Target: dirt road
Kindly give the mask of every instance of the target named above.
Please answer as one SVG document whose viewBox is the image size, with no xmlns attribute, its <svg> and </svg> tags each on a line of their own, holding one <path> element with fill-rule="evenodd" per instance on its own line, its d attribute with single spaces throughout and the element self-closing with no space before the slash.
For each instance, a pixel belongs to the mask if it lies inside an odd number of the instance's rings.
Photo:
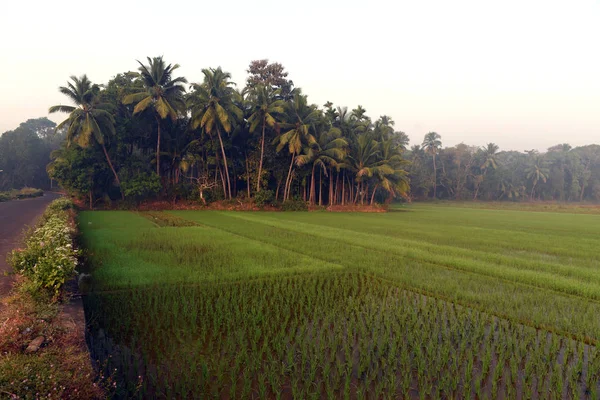
<svg viewBox="0 0 600 400">
<path fill-rule="evenodd" d="M 17 247 L 22 239 L 22 234 L 25 227 L 33 225 L 51 201 L 61 196 L 53 193 L 46 193 L 44 196 L 31 199 L 17 200 L 0 203 L 0 297 L 4 296 L 10 291 L 12 280 L 12 276 L 5 276 L 5 271 L 12 271 L 11 267 L 6 262 L 6 256 L 13 248 Z"/>
</svg>

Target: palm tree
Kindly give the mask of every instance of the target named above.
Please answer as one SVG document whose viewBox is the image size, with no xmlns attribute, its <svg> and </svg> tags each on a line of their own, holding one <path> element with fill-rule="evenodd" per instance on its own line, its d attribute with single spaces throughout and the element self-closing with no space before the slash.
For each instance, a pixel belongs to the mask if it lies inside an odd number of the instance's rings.
<svg viewBox="0 0 600 400">
<path fill-rule="evenodd" d="M 486 147 L 484 147 L 480 150 L 481 152 L 483 162 L 480 167 L 483 173 L 479 176 L 477 176 L 476 188 L 474 196 L 474 200 L 476 200 L 478 196 L 479 188 L 485 177 L 489 168 L 496 170 L 497 168 L 497 161 L 496 159 L 498 148 L 500 147 L 493 143 L 488 143 Z"/>
<path fill-rule="evenodd" d="M 496 158 L 497 152 L 500 147 L 493 143 L 488 143 L 486 147 L 483 148 L 483 156 L 484 154 L 483 161 L 481 168 L 485 173 L 488 168 L 497 169 L 497 163 Z"/>
<path fill-rule="evenodd" d="M 358 185 L 357 192 L 354 201 L 355 204 L 360 193 L 361 203 L 363 203 L 365 192 L 365 181 L 369 178 L 373 177 L 376 173 L 392 172 L 384 166 L 385 171 L 376 171 L 381 165 L 381 153 L 380 143 L 373 138 L 371 132 L 358 135 L 355 146 L 353 146 L 349 158 L 349 166 L 356 174 L 356 178 Z"/>
<path fill-rule="evenodd" d="M 189 100 L 192 112 L 191 123 L 192 129 L 202 128 L 211 138 L 216 133 L 219 140 L 225 172 L 227 187 L 226 197 L 232 199 L 231 184 L 226 155 L 221 133 L 221 130 L 229 134 L 232 130 L 232 123 L 243 118 L 243 112 L 235 103 L 235 98 L 240 95 L 232 86 L 236 84 L 230 81 L 231 75 L 230 73 L 222 71 L 221 66 L 216 69 L 203 69 L 204 79 L 202 84 L 192 84 L 194 90 Z"/>
<path fill-rule="evenodd" d="M 310 204 L 314 204 L 316 195 L 315 186 L 315 171 L 316 167 L 320 167 L 320 171 L 324 173 L 326 177 L 331 177 L 331 170 L 339 167 L 346 154 L 346 150 L 348 143 L 342 136 L 341 130 L 337 128 L 331 128 L 320 133 L 316 146 L 305 146 L 304 153 L 296 157 L 296 165 L 300 167 L 307 164 L 312 163 L 311 184 L 309 199 Z M 319 183 L 319 205 L 322 205 L 321 184 L 321 180 Z M 331 193 L 332 189 L 331 178 L 330 180 L 330 205 L 332 201 Z M 328 167 L 330 171 L 328 174 Z"/>
<path fill-rule="evenodd" d="M 248 120 L 250 127 L 250 132 L 253 133 L 259 125 L 262 125 L 261 150 L 256 191 L 260 193 L 260 187 L 262 176 L 262 170 L 264 157 L 265 135 L 266 126 L 272 129 L 278 127 L 278 123 L 275 118 L 276 114 L 280 114 L 284 113 L 285 101 L 276 98 L 279 94 L 279 90 L 272 91 L 264 86 L 260 85 L 250 90 L 250 101 L 252 105 L 252 113 Z"/>
<path fill-rule="evenodd" d="M 283 200 L 289 199 L 291 184 L 293 179 L 292 174 L 296 156 L 300 153 L 305 146 L 311 147 L 317 144 L 316 140 L 311 131 L 314 131 L 314 125 L 317 121 L 320 114 L 316 106 L 307 104 L 307 96 L 302 95 L 300 91 L 296 91 L 291 102 L 287 108 L 287 118 L 288 122 L 281 124 L 283 128 L 288 130 L 275 138 L 273 143 L 277 144 L 276 151 L 278 152 L 287 147 L 291 156 L 291 160 L 285 186 Z"/>
<path fill-rule="evenodd" d="M 436 159 L 436 155 L 441 147 L 442 146 L 441 137 L 438 133 L 434 132 L 430 132 L 425 135 L 423 143 L 422 142 L 423 149 L 433 157 L 433 174 L 434 172 L 433 189 L 434 193 L 433 194 L 434 200 L 436 197 L 437 182 Z"/>
<path fill-rule="evenodd" d="M 530 164 L 525 171 L 527 175 L 527 179 L 532 180 L 532 187 L 530 196 L 530 200 L 533 200 L 534 191 L 536 186 L 540 180 L 545 183 L 547 180 L 549 174 L 549 170 L 547 167 L 547 163 L 544 157 L 532 151 L 529 153 L 531 157 Z"/>
<path fill-rule="evenodd" d="M 372 193 L 370 204 L 373 205 L 376 192 L 379 186 L 389 193 L 390 197 L 398 195 L 405 196 L 409 189 L 409 184 L 408 173 L 404 168 L 411 163 L 401 157 L 401 149 L 396 147 L 393 139 L 389 139 L 380 143 L 380 157 L 379 166 L 373 170 L 377 181 Z"/>
<path fill-rule="evenodd" d="M 121 191 L 121 196 L 123 200 L 124 198 L 119 178 L 117 174 L 107 151 L 105 144 L 106 138 L 108 134 L 115 135 L 114 118 L 111 113 L 107 111 L 108 104 L 100 103 L 98 95 L 100 91 L 99 85 L 93 85 L 86 75 L 83 75 L 79 78 L 72 76 L 70 78 L 72 82 L 67 82 L 67 87 L 59 86 L 59 91 L 68 97 L 76 106 L 60 105 L 53 106 L 49 108 L 49 113 L 62 112 L 70 114 L 67 118 L 56 127 L 56 131 L 68 126 L 67 135 L 67 145 L 69 145 L 74 141 L 81 147 L 87 147 L 93 142 L 98 143 L 102 148 L 108 164 Z"/>
<path fill-rule="evenodd" d="M 166 64 L 162 56 L 153 58 L 147 57 L 148 65 L 145 65 L 138 61 L 140 65 L 139 69 L 141 78 L 144 85 L 144 90 L 124 97 L 123 104 L 136 104 L 133 111 L 134 115 L 144 111 L 149 108 L 153 110 L 157 125 L 156 170 L 158 176 L 160 177 L 160 155 L 161 133 L 161 121 L 169 117 L 174 121 L 177 119 L 178 113 L 184 112 L 185 108 L 185 102 L 183 96 L 185 89 L 184 85 L 188 81 L 183 77 L 172 78 L 174 71 L 179 68 L 178 64 Z"/>
</svg>

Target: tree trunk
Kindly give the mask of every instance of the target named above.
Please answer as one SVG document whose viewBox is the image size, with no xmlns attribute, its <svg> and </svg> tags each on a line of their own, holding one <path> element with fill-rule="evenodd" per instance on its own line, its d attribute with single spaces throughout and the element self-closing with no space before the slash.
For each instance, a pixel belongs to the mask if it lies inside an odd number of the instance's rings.
<svg viewBox="0 0 600 400">
<path fill-rule="evenodd" d="M 227 193 L 225 179 L 223 174 L 221 170 L 220 161 L 220 159 L 218 153 L 216 155 L 216 163 L 215 182 L 217 179 L 217 174 L 221 179 L 221 180 L 223 188 L 223 193 L 225 199 L 227 197 Z"/>
<path fill-rule="evenodd" d="M 280 190 L 281 182 L 282 182 L 280 179 L 277 183 L 276 193 L 275 198 L 276 203 L 278 200 Z"/>
<path fill-rule="evenodd" d="M 329 205 L 332 206 L 333 204 L 333 171 L 330 167 L 329 178 L 330 178 L 329 181 Z"/>
<path fill-rule="evenodd" d="M 225 152 L 223 143 L 220 131 L 220 130 L 217 126 L 217 132 L 220 144 L 222 154 L 223 158 L 223 163 L 224 165 L 227 184 L 227 193 L 225 193 L 226 197 L 226 198 L 230 199 L 232 198 L 231 191 L 231 184 L 230 180 L 228 167 L 227 162 L 227 158 Z"/>
<path fill-rule="evenodd" d="M 121 186 L 119 178 L 116 172 L 108 154 L 105 145 L 102 143 L 101 145 L 107 161 L 111 170 L 112 171 L 118 186 L 121 193 L 122 200 L 125 200 L 124 195 Z"/>
<path fill-rule="evenodd" d="M 312 205 L 314 205 L 315 199 L 315 170 L 316 164 L 313 163 L 311 178 L 311 180 L 309 202 Z"/>
<path fill-rule="evenodd" d="M 289 196 L 290 186 L 291 188 L 291 176 L 293 164 L 295 157 L 295 151 L 294 153 L 293 151 L 291 160 L 285 187 L 283 201 L 284 201 L 288 200 Z"/>
<path fill-rule="evenodd" d="M 341 198 L 341 204 L 342 206 L 345 205 L 345 172 L 343 172 L 342 175 L 342 181 Z"/>
<path fill-rule="evenodd" d="M 260 190 L 261 179 L 264 153 L 265 132 L 265 117 L 263 117 L 263 124 L 261 142 L 261 155 L 259 163 L 258 175 L 257 184 L 257 192 L 261 191 Z"/>
<path fill-rule="evenodd" d="M 93 193 L 91 189 L 89 192 L 89 206 L 90 210 L 93 210 Z"/>
<path fill-rule="evenodd" d="M 247 191 L 248 199 L 250 199 L 250 183 L 249 174 L 248 161 L 247 154 L 245 151 L 245 162 L 246 166 L 247 184 Z M 259 191 L 259 188 L 258 189 Z"/>
<path fill-rule="evenodd" d="M 437 181 L 436 159 L 435 153 L 433 155 L 433 168 L 434 176 L 433 189 L 434 193 L 433 194 L 433 198 L 436 199 Z"/>
<path fill-rule="evenodd" d="M 156 114 L 155 116 L 157 123 L 157 143 L 156 158 L 156 162 L 157 174 L 160 179 L 160 147 L 161 137 L 160 120 Z"/>
<path fill-rule="evenodd" d="M 334 193 L 334 205 L 338 204 L 339 202 L 340 191 L 339 189 L 340 173 L 341 172 L 337 171 L 336 176 L 335 188 Z"/>
<path fill-rule="evenodd" d="M 589 165 L 588 163 L 584 169 L 584 172 L 582 177 L 581 188 L 580 196 L 579 200 L 580 202 L 583 201 L 584 192 L 586 184 L 585 183 L 585 176 L 588 170 Z"/>
<path fill-rule="evenodd" d="M 376 191 L 379 185 L 378 184 L 374 186 L 373 192 L 371 198 L 370 203 L 371 207 L 374 203 L 374 199 Z"/>
<path fill-rule="evenodd" d="M 530 196 L 530 201 L 533 201 L 534 200 L 533 197 L 535 187 L 537 183 L 538 182 L 535 182 L 532 187 L 531 193 Z"/>
<path fill-rule="evenodd" d="M 323 205 L 322 204 L 322 168 L 320 168 L 319 171 L 319 206 Z"/>
</svg>

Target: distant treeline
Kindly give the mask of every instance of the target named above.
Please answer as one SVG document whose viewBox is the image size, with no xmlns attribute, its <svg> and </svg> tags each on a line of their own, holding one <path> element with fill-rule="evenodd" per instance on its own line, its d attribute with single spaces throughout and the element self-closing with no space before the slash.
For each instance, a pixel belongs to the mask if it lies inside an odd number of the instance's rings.
<svg viewBox="0 0 600 400">
<path fill-rule="evenodd" d="M 106 84 L 95 85 L 85 75 L 71 78 L 60 90 L 67 98 L 67 104 L 50 107 L 50 112 L 65 112 L 69 117 L 56 128 L 65 135 L 64 144 L 53 153 L 47 169 L 50 176 L 72 194 L 84 197 L 91 202 L 125 199 L 137 201 L 155 197 L 208 201 L 246 197 L 262 204 L 275 201 L 299 200 L 321 205 L 387 202 L 397 199 L 450 199 L 600 201 L 600 146 L 595 145 L 573 148 L 566 144 L 555 145 L 545 153 L 501 151 L 493 142 L 482 148 L 464 145 L 443 148 L 441 135 L 429 132 L 422 142 L 409 148 L 408 136 L 395 128 L 394 122 L 388 115 L 372 119 L 361 105 L 351 109 L 328 102 L 322 106 L 310 104 L 306 95 L 291 81 L 282 65 L 262 60 L 252 61 L 247 71 L 249 76 L 244 86 L 236 86 L 228 73 L 219 68 L 203 69 L 203 82 L 191 83 L 177 75 L 178 65 L 165 62 L 160 56 L 139 63 L 138 71 L 118 74 Z M 20 178 L 16 172 L 24 163 L 4 160 L 0 140 L 0 167 L 13 172 L 0 174 L 0 182 L 11 187 L 43 185 Z M 47 134 L 28 134 L 21 128 L 23 136 L 36 136 L 43 143 Z"/>
<path fill-rule="evenodd" d="M 51 188 L 51 181 L 46 171 L 47 166 L 51 159 L 50 155 L 52 151 L 60 148 L 65 138 L 64 133 L 55 133 L 56 124 L 45 117 L 36 119 L 29 119 L 14 130 L 5 132 L 0 137 L 0 191 L 6 191 L 28 187 L 47 189 Z"/>
</svg>

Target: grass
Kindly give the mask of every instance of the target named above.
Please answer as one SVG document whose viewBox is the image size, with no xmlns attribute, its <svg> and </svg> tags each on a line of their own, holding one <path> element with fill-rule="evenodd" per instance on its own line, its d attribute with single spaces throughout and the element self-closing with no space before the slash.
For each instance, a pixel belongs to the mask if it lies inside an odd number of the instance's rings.
<svg viewBox="0 0 600 400">
<path fill-rule="evenodd" d="M 599 387 L 600 361 L 595 345 L 600 338 L 600 254 L 600 216 L 464 208 L 451 205 L 428 204 L 403 207 L 401 212 L 379 214 L 176 211 L 146 215 L 123 212 L 87 212 L 80 214 L 80 225 L 90 256 L 94 289 L 86 299 L 86 312 L 94 327 L 90 347 L 102 366 L 110 369 L 116 364 L 121 373 L 115 393 L 125 395 L 264 397 L 360 397 L 365 393 L 436 398 L 447 392 L 459 399 L 470 395 L 512 398 L 518 390 L 523 396 L 594 397 Z M 157 370 L 179 371 L 160 377 Z"/>
</svg>

